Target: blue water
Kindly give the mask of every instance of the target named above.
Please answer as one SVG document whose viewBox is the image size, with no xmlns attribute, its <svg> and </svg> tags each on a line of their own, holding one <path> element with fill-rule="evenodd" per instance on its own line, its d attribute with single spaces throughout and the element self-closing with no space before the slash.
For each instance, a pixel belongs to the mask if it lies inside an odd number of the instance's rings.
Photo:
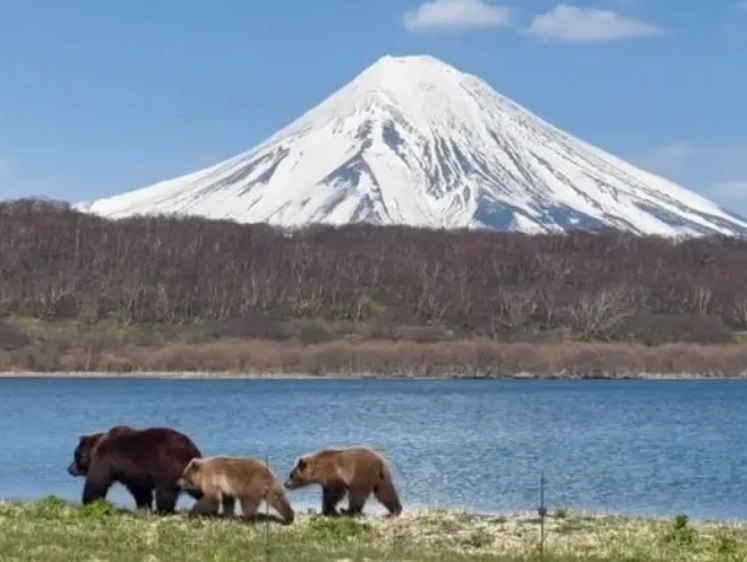
<svg viewBox="0 0 747 562">
<path fill-rule="evenodd" d="M 110 380 L 1 379 L 0 384 L 0 497 L 27 499 L 53 494 L 78 502 L 83 481 L 65 473 L 79 435 L 119 424 L 172 426 L 189 434 L 205 454 L 236 454 L 266 458 L 282 479 L 298 455 L 328 445 L 367 444 L 383 451 L 392 462 L 405 507 L 459 507 L 488 511 L 534 510 L 538 504 L 540 473 L 546 471 L 548 506 L 668 516 L 682 511 L 693 517 L 747 518 L 747 381 L 352 381 L 294 380 L 278 381 L 114 379 Z M 297 508 L 319 507 L 319 488 L 293 492 L 290 497 Z M 117 485 L 110 493 L 110 499 L 130 507 L 133 500 Z M 366 511 L 380 512 L 373 499 Z M 179 506 L 190 506 L 191 500 L 183 497 Z"/>
</svg>

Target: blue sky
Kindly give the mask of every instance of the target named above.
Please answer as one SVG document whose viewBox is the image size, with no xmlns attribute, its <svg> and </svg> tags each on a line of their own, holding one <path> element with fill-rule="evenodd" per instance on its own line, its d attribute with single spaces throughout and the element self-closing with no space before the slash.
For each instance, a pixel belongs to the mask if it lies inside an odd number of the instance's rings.
<svg viewBox="0 0 747 562">
<path fill-rule="evenodd" d="M 194 170 L 246 150 L 323 99 L 382 55 L 430 54 L 487 80 L 494 88 L 559 127 L 617 155 L 680 182 L 745 215 L 747 207 L 747 0 L 571 0 L 566 4 L 548 0 L 452 0 L 383 2 L 379 0 L 274 0 L 268 3 L 233 0 L 130 0 L 116 3 L 97 0 L 8 0 L 0 5 L 0 198 L 42 194 L 75 202 L 133 189 Z"/>
</svg>

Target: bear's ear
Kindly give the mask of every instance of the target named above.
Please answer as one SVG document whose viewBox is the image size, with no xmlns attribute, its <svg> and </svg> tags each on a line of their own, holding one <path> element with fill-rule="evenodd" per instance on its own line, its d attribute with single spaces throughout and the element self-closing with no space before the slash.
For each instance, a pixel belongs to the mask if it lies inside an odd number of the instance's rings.
<svg viewBox="0 0 747 562">
<path fill-rule="evenodd" d="M 299 470 L 305 470 L 308 464 L 308 461 L 304 458 L 299 458 L 297 462 L 297 466 Z"/>
</svg>

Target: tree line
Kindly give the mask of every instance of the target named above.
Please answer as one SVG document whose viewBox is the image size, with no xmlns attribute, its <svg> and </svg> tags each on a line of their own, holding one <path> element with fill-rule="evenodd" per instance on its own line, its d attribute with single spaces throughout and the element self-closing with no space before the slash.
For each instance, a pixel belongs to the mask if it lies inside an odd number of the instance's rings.
<svg viewBox="0 0 747 562">
<path fill-rule="evenodd" d="M 322 318 L 330 321 L 377 322 L 392 325 L 440 325 L 460 333 L 507 340 L 520 334 L 564 333 L 582 340 L 635 340 L 653 344 L 665 341 L 721 341 L 728 332 L 747 329 L 747 240 L 718 236 L 684 239 L 637 235 L 611 229 L 534 235 L 493 231 L 431 230 L 400 226 L 382 227 L 368 225 L 314 226 L 292 231 L 262 224 L 246 224 L 190 217 L 160 216 L 110 220 L 77 211 L 64 203 L 33 198 L 0 202 L 0 314 L 33 317 L 48 320 L 75 318 L 92 320 L 112 317 L 124 322 L 177 323 L 265 318 Z"/>
</svg>

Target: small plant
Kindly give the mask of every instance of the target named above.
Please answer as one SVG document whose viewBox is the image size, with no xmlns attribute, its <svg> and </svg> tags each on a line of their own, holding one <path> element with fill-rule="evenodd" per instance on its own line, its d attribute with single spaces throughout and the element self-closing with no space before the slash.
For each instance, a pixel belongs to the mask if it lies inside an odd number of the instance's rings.
<svg viewBox="0 0 747 562">
<path fill-rule="evenodd" d="M 696 530 L 689 526 L 689 519 L 687 515 L 683 514 L 679 514 L 674 517 L 672 527 L 665 537 L 666 542 L 674 542 L 680 544 L 684 544 L 688 545 L 693 543 L 697 535 Z"/>
<path fill-rule="evenodd" d="M 98 500 L 80 508 L 79 514 L 84 518 L 99 519 L 108 518 L 119 514 L 119 512 L 115 505 L 105 500 Z"/>
<path fill-rule="evenodd" d="M 569 510 L 566 508 L 557 508 L 554 512 L 553 517 L 556 519 L 567 519 L 569 514 Z"/>
<path fill-rule="evenodd" d="M 471 533 L 467 541 L 468 545 L 475 548 L 483 548 L 490 545 L 493 541 L 493 536 L 487 529 L 483 528 L 478 528 Z"/>
<path fill-rule="evenodd" d="M 33 516 L 45 519 L 61 519 L 72 514 L 72 508 L 66 501 L 53 495 L 45 497 L 37 502 L 32 504 L 29 511 Z"/>
<path fill-rule="evenodd" d="M 730 535 L 722 534 L 717 536 L 717 551 L 719 554 L 726 555 L 735 553 L 737 550 L 738 544 L 736 539 Z"/>
<path fill-rule="evenodd" d="M 341 518 L 315 517 L 308 522 L 308 532 L 316 539 L 335 541 L 341 542 L 358 539 L 371 532 L 372 528 L 370 524 L 365 522 L 349 518 Z"/>
</svg>

